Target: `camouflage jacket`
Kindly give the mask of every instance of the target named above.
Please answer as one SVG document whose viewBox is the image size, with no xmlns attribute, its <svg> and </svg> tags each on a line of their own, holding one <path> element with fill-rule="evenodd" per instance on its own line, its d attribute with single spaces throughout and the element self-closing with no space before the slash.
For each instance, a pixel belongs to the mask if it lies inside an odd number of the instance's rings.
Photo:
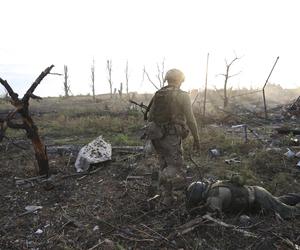
<svg viewBox="0 0 300 250">
<path fill-rule="evenodd" d="M 171 86 L 166 86 L 157 91 L 152 99 L 150 103 L 149 118 L 149 122 L 155 122 L 158 126 L 173 124 L 187 125 L 193 136 L 196 141 L 199 141 L 199 138 L 197 124 L 193 112 L 190 98 L 188 93 L 178 88 Z"/>
</svg>

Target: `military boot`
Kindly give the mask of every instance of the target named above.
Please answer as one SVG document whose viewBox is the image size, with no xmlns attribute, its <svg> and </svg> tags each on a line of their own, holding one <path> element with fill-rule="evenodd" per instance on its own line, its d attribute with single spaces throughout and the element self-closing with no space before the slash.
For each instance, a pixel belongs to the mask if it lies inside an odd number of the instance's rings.
<svg viewBox="0 0 300 250">
<path fill-rule="evenodd" d="M 170 207 L 174 204 L 175 200 L 173 193 L 172 182 L 169 181 L 164 183 L 163 184 L 161 187 L 162 194 L 161 192 L 162 198 L 161 202 L 164 206 L 169 207 Z"/>
<path fill-rule="evenodd" d="M 150 198 L 158 194 L 159 192 L 159 172 L 157 171 L 153 171 L 151 175 L 151 183 L 148 189 L 148 197 L 150 197 Z"/>
</svg>

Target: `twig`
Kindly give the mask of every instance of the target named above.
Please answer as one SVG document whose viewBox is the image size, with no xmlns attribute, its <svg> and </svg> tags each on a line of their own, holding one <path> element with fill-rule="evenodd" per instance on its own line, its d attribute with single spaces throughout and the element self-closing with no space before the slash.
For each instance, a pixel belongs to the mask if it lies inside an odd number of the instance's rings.
<svg viewBox="0 0 300 250">
<path fill-rule="evenodd" d="M 106 241 L 101 241 L 92 247 L 87 250 L 91 250 L 95 249 L 104 243 Z"/>
<path fill-rule="evenodd" d="M 228 224 L 220 220 L 214 218 L 207 214 L 202 217 L 204 219 L 206 219 L 215 223 L 224 227 L 228 228 L 232 228 L 234 231 L 242 233 L 244 236 L 249 237 L 258 238 L 258 235 L 255 234 L 251 232 L 241 229 L 236 226 Z"/>
<path fill-rule="evenodd" d="M 153 242 L 156 240 L 150 239 L 138 239 L 130 237 L 127 237 L 121 234 L 114 234 L 115 236 L 119 236 L 127 240 L 138 242 Z"/>
<path fill-rule="evenodd" d="M 159 233 L 149 227 L 142 223 L 139 225 L 141 225 L 146 228 L 150 231 L 154 233 L 169 243 L 171 242 L 165 237 Z"/>
<path fill-rule="evenodd" d="M 62 228 L 64 228 L 67 224 L 72 223 L 77 227 L 80 228 L 84 226 L 79 222 L 73 218 L 69 216 L 64 212 L 62 215 L 64 218 L 68 220 L 68 222 L 64 224 Z"/>
</svg>

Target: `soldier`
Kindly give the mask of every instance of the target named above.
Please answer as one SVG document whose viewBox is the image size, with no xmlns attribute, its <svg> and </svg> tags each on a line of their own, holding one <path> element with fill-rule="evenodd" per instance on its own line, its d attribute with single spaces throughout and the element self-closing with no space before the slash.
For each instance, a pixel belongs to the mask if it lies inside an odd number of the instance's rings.
<svg viewBox="0 0 300 250">
<path fill-rule="evenodd" d="M 257 186 L 248 186 L 230 181 L 218 181 L 214 183 L 206 183 L 198 181 L 190 184 L 187 190 L 186 201 L 187 208 L 189 212 L 200 213 L 206 212 L 215 213 L 215 212 L 219 215 L 222 213 L 239 213 L 252 211 L 253 212 L 262 211 L 278 213 L 282 218 L 287 219 L 300 215 L 300 194 L 290 194 L 279 197 L 275 197 L 264 188 Z"/>
<path fill-rule="evenodd" d="M 194 139 L 194 148 L 199 150 L 199 138 L 197 124 L 192 109 L 191 101 L 188 93 L 181 90 L 180 87 L 185 78 L 184 74 L 179 69 L 171 69 L 166 74 L 164 81 L 167 81 L 168 85 L 157 91 L 151 101 L 148 107 L 149 113 L 149 122 L 146 128 L 145 134 L 146 138 L 151 140 L 155 150 L 159 158 L 160 168 L 158 180 L 158 185 L 161 192 L 162 199 L 162 203 L 169 206 L 176 200 L 175 194 L 179 193 L 175 191 L 184 191 L 186 185 L 184 172 L 183 171 L 183 157 L 182 140 L 187 137 L 190 129 Z"/>
</svg>

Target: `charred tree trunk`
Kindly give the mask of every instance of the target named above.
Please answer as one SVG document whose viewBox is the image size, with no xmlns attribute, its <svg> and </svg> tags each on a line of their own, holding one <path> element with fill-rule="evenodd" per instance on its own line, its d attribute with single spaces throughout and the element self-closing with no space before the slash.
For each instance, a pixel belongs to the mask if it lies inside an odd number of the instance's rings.
<svg viewBox="0 0 300 250">
<path fill-rule="evenodd" d="M 226 108 L 227 107 L 229 103 L 228 90 L 228 80 L 233 77 L 238 75 L 241 72 L 231 75 L 229 75 L 230 69 L 232 65 L 235 61 L 240 59 L 241 58 L 236 56 L 229 64 L 225 58 L 226 68 L 226 73 L 224 74 L 218 74 L 224 76 L 224 88 L 223 92 L 224 96 L 223 95 L 224 104 L 224 108 Z"/>
<path fill-rule="evenodd" d="M 45 76 L 49 74 L 54 65 L 52 65 L 45 69 L 39 76 L 31 86 L 21 100 L 16 92 L 15 93 L 9 84 L 4 80 L 0 77 L 0 83 L 5 87 L 9 94 L 11 98 L 11 103 L 15 108 L 15 110 L 9 114 L 4 122 L 2 123 L 1 128 L 3 127 L 2 125 L 6 123 L 8 127 L 15 129 L 23 129 L 27 132 L 27 136 L 32 142 L 32 143 L 39 169 L 39 174 L 48 176 L 49 172 L 49 168 L 48 159 L 46 148 L 39 136 L 38 129 L 34 123 L 29 113 L 29 102 L 30 98 L 35 99 L 42 99 L 34 94 L 33 93 L 36 88 L 44 78 Z M 11 122 L 17 112 L 20 114 L 22 119 L 22 124 L 15 124 Z"/>
<path fill-rule="evenodd" d="M 64 91 L 66 99 L 68 97 L 69 97 L 70 88 L 69 84 L 69 80 L 68 69 L 67 65 L 64 65 Z"/>
<path fill-rule="evenodd" d="M 120 99 L 122 99 L 123 91 L 123 84 L 121 81 L 120 86 L 120 87 L 118 91 Z"/>
<path fill-rule="evenodd" d="M 224 83 L 224 106 L 222 107 L 226 108 L 228 105 L 228 101 L 227 86 L 228 80 L 229 74 L 228 76 L 229 71 L 229 67 L 227 65 L 226 71 Z"/>
</svg>

